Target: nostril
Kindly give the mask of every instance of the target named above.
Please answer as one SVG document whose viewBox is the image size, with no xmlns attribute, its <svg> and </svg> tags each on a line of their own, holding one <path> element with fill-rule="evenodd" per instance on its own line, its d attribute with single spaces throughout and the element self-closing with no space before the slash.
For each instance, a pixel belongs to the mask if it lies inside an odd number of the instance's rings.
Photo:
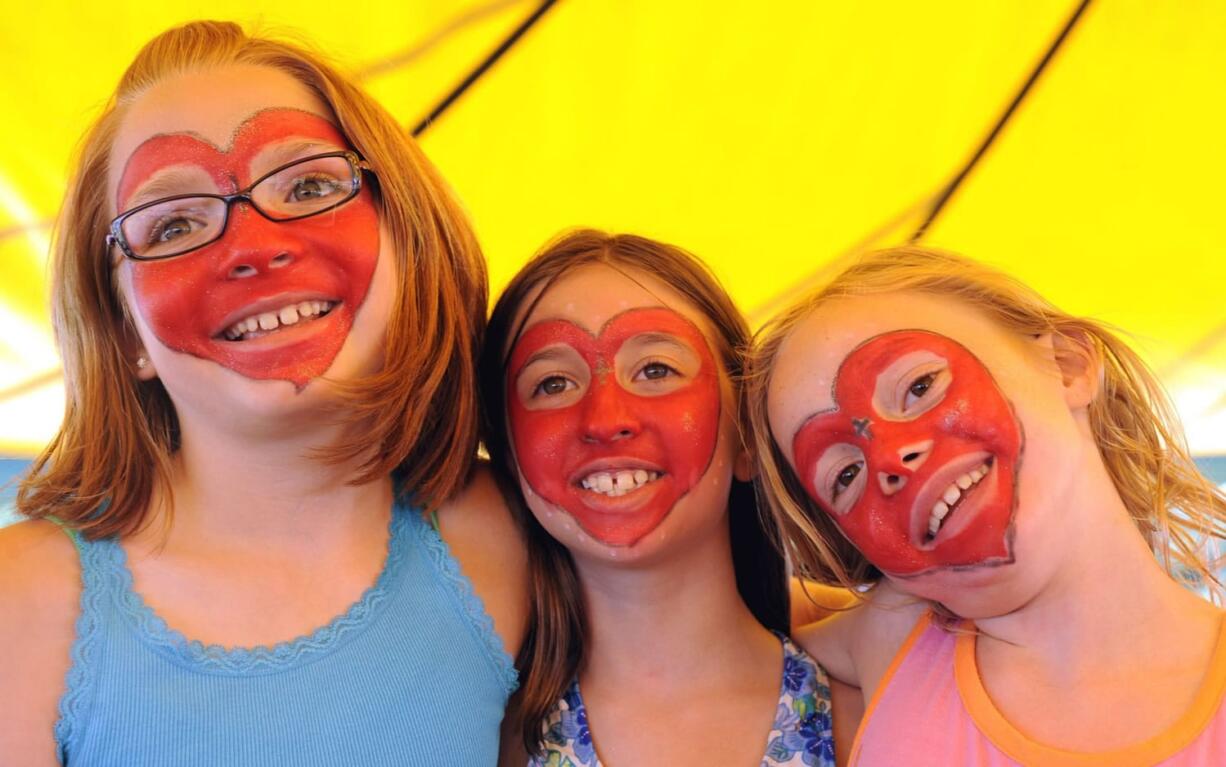
<svg viewBox="0 0 1226 767">
<path fill-rule="evenodd" d="M 904 463 L 909 463 L 915 461 L 922 455 L 918 452 L 911 452 L 904 455 L 902 459 Z"/>
<path fill-rule="evenodd" d="M 897 475 L 889 475 L 886 480 L 888 484 L 893 485 L 897 485 L 902 479 Z"/>
<path fill-rule="evenodd" d="M 289 253 L 283 252 L 272 258 L 269 264 L 270 268 L 279 268 L 287 265 L 293 260 Z"/>
<path fill-rule="evenodd" d="M 243 278 L 255 276 L 258 272 L 254 266 L 247 264 L 240 264 L 230 269 L 229 276 L 232 278 Z"/>
</svg>

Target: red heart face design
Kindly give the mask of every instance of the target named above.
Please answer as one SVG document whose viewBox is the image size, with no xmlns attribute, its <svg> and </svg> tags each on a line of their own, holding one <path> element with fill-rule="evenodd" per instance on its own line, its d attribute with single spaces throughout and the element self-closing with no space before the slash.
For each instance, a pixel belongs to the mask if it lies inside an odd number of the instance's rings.
<svg viewBox="0 0 1226 767">
<path fill-rule="evenodd" d="M 841 363 L 834 382 L 835 409 L 814 414 L 803 423 L 792 439 L 795 464 L 808 494 L 832 517 L 849 540 L 879 569 L 896 576 L 913 576 L 939 568 L 993 565 L 1011 562 L 1017 476 L 1023 445 L 1021 426 L 1008 402 L 985 366 L 967 349 L 945 336 L 925 331 L 905 330 L 878 335 L 857 347 Z"/>
<path fill-rule="evenodd" d="M 706 472 L 716 448 L 720 418 L 720 384 L 715 360 L 700 329 L 676 312 L 660 307 L 628 310 L 610 319 L 597 336 L 566 320 L 545 320 L 526 329 L 511 351 L 507 388 L 510 429 L 520 471 L 533 492 L 570 514 L 587 534 L 609 546 L 631 546 L 657 527 Z"/>
<path fill-rule="evenodd" d="M 162 261 L 132 262 L 133 303 L 158 340 L 168 348 L 218 363 L 249 378 L 289 380 L 300 389 L 329 368 L 350 332 L 355 314 L 366 298 L 379 253 L 379 216 L 369 189 L 363 189 L 356 198 L 336 209 L 297 221 L 272 222 L 241 202 L 231 206 L 227 230 L 219 240 L 190 253 Z M 231 193 L 246 187 L 268 170 L 297 158 L 349 147 L 337 128 L 322 117 L 297 109 L 270 109 L 256 113 L 238 128 L 229 150 L 222 150 L 195 135 L 184 133 L 157 135 L 142 143 L 128 159 L 118 187 L 117 199 L 123 207 L 139 192 L 141 202 L 178 193 Z M 237 340 L 230 340 L 225 333 L 242 321 L 263 316 L 266 321 Z M 266 160 L 283 149 L 294 153 L 275 162 Z M 185 178 L 212 188 L 183 188 Z M 269 315 L 280 318 L 274 329 L 264 328 Z M 172 189 L 164 193 L 148 193 L 158 185 Z"/>
</svg>

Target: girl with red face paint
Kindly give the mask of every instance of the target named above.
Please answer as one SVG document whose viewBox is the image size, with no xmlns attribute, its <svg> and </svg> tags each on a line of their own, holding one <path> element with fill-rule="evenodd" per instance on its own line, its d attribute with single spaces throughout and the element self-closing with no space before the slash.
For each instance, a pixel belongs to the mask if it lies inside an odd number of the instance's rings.
<svg viewBox="0 0 1226 767">
<path fill-rule="evenodd" d="M 788 598 L 783 558 L 758 514 L 740 430 L 738 382 L 749 331 L 716 279 L 693 257 L 677 248 L 634 236 L 578 230 L 549 245 L 512 280 L 493 311 L 481 366 L 487 447 L 500 475 L 529 545 L 534 595 L 531 623 L 517 662 L 523 679 L 516 723 L 531 766 L 561 763 L 583 765 L 833 764 L 830 693 L 824 673 L 786 638 Z M 506 743 L 508 758 L 521 744 Z"/>
<path fill-rule="evenodd" d="M 919 248 L 901 248 L 869 256 L 766 327 L 752 360 L 748 388 L 763 489 L 800 573 L 819 581 L 843 584 L 862 593 L 862 605 L 797 632 L 797 639 L 840 678 L 861 688 L 867 709 L 850 756 L 855 765 L 1218 765 L 1226 751 L 1226 626 L 1222 610 L 1184 586 L 1191 578 L 1220 603 L 1222 586 L 1201 553 L 1204 540 L 1226 537 L 1226 499 L 1193 466 L 1157 381 L 1131 350 L 1098 323 L 1066 314 L 1014 280 L 968 259 Z"/>
<path fill-rule="evenodd" d="M 484 263 L 465 218 L 430 164 L 389 114 L 318 55 L 291 44 L 248 36 L 232 23 L 197 22 L 162 34 L 141 50 L 85 142 L 62 212 L 54 255 L 55 316 L 69 402 L 63 427 L 22 485 L 17 505 L 31 520 L 0 531 L 0 763 L 28 765 L 169 764 L 184 765 L 493 764 L 525 613 L 526 561 L 518 533 L 490 476 L 474 463 L 478 426 L 474 364 L 487 301 Z"/>
</svg>

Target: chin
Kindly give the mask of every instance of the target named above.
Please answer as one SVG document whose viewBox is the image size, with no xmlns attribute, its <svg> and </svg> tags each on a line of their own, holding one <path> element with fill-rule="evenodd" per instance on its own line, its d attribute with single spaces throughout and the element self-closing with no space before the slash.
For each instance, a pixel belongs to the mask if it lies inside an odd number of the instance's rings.
<svg viewBox="0 0 1226 767">
<path fill-rule="evenodd" d="M 948 568 L 909 578 L 890 578 L 898 589 L 912 595 L 941 605 L 959 617 L 974 620 L 996 617 L 1014 612 L 1027 604 L 1036 595 L 1014 563 L 964 568 Z"/>
</svg>

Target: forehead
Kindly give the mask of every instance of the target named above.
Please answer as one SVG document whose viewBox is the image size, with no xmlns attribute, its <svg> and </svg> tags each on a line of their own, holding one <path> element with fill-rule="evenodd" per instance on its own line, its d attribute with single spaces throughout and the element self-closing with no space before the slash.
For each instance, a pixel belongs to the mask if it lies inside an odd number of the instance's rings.
<svg viewBox="0 0 1226 767">
<path fill-rule="evenodd" d="M 596 336 L 613 317 L 632 309 L 651 307 L 662 307 L 676 312 L 697 326 L 709 340 L 711 334 L 710 323 L 691 302 L 664 282 L 641 270 L 624 267 L 615 268 L 605 264 L 589 264 L 568 271 L 546 288 L 534 290 L 523 303 L 513 327 L 521 327 L 525 330 L 538 323 L 550 320 L 566 320 Z M 532 307 L 530 316 L 521 319 L 528 307 Z M 540 299 L 532 306 L 538 295 Z"/>
<path fill-rule="evenodd" d="M 792 436 L 811 414 L 835 407 L 833 391 L 839 367 L 850 353 L 872 337 L 899 330 L 924 330 L 954 339 L 990 367 L 1012 348 L 1016 340 L 982 313 L 958 300 L 924 293 L 896 292 L 840 299 L 821 305 L 793 328 L 781 345 L 774 364 L 768 391 L 768 409 L 772 431 L 780 447 L 790 459 Z"/>
<path fill-rule="evenodd" d="M 255 65 L 234 65 L 171 76 L 159 81 L 143 93 L 127 108 L 121 121 L 111 150 L 109 188 L 113 194 L 128 159 L 146 140 L 158 135 L 190 133 L 224 150 L 232 143 L 237 128 L 253 115 L 266 109 L 281 108 L 300 110 L 334 121 L 331 111 L 324 102 L 302 84 L 281 70 Z"/>
</svg>

